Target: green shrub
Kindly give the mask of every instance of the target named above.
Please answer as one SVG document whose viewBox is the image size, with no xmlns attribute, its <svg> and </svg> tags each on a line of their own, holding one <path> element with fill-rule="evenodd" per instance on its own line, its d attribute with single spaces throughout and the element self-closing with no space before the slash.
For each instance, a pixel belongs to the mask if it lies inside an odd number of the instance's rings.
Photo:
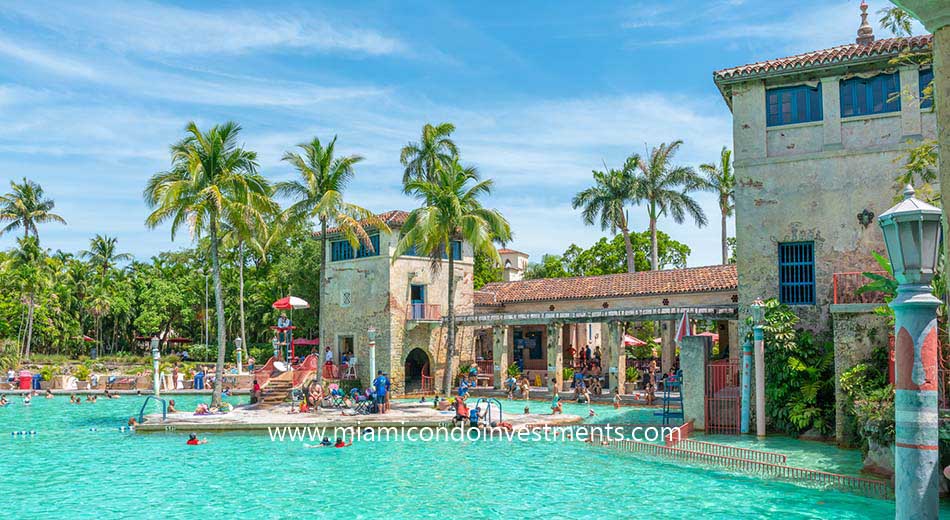
<svg viewBox="0 0 950 520">
<path fill-rule="evenodd" d="M 50 365 L 46 365 L 38 371 L 44 381 L 49 381 L 52 379 L 56 372 L 54 367 Z"/>
<path fill-rule="evenodd" d="M 568 381 L 569 381 L 573 378 L 574 374 L 574 369 L 569 367 L 565 367 L 564 369 L 563 367 L 563 380 Z"/>
<path fill-rule="evenodd" d="M 89 377 L 91 372 L 89 368 L 84 365 L 78 365 L 75 369 L 73 375 L 80 381 L 87 381 Z"/>
<path fill-rule="evenodd" d="M 521 372 L 521 371 L 518 366 L 517 363 L 513 363 L 508 366 L 506 371 L 508 376 L 515 377 L 516 377 L 520 376 Z"/>
<path fill-rule="evenodd" d="M 631 366 L 626 368 L 625 375 L 626 373 L 626 383 L 633 383 L 639 381 L 640 377 L 640 374 L 636 367 Z"/>
</svg>

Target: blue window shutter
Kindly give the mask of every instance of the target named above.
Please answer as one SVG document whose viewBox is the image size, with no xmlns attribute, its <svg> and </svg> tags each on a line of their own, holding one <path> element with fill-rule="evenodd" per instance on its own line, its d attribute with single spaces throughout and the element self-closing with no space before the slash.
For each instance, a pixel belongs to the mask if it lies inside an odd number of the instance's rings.
<svg viewBox="0 0 950 520">
<path fill-rule="evenodd" d="M 791 243 L 782 243 L 778 244 L 779 276 L 779 298 L 781 302 L 790 305 L 815 305 L 814 251 L 814 242 L 793 242 Z"/>
<path fill-rule="evenodd" d="M 767 90 L 766 95 L 767 126 L 773 126 L 818 121 L 822 120 L 821 101 L 821 88 L 820 84 L 815 87 L 805 85 L 777 88 Z"/>
<path fill-rule="evenodd" d="M 891 74 L 880 74 L 871 78 L 853 78 L 840 81 L 840 104 L 842 117 L 860 116 L 900 111 L 900 82 L 898 73 Z"/>
<path fill-rule="evenodd" d="M 928 99 L 924 97 L 924 90 L 930 85 L 933 80 L 934 75 L 932 69 L 928 69 L 919 71 L 919 83 L 920 109 L 926 109 L 933 106 L 933 96 L 935 93 L 933 87 L 931 90 L 931 95 Z"/>
</svg>

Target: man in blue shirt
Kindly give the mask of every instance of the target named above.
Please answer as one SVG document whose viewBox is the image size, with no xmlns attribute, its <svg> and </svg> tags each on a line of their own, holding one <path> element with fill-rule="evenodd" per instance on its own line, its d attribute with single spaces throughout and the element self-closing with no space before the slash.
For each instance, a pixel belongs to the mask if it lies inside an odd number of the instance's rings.
<svg viewBox="0 0 950 520">
<path fill-rule="evenodd" d="M 373 382 L 373 386 L 375 387 L 375 402 L 379 409 L 379 413 L 385 413 L 385 404 L 388 387 L 388 380 L 381 370 L 379 370 L 376 378 Z"/>
</svg>

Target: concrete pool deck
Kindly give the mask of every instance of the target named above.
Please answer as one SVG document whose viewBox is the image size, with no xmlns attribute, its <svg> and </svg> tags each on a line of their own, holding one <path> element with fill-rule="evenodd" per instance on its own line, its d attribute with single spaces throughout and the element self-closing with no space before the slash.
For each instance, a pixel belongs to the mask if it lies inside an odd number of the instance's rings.
<svg viewBox="0 0 950 520">
<path fill-rule="evenodd" d="M 341 410 L 321 408 L 317 413 L 289 413 L 289 405 L 264 409 L 248 405 L 239 406 L 227 414 L 205 415 L 195 415 L 191 410 L 168 414 L 166 421 L 162 421 L 161 413 L 146 415 L 144 422 L 136 427 L 136 433 L 147 433 L 173 431 L 203 432 L 266 431 L 270 428 L 295 427 L 434 427 L 450 425 L 455 413 L 451 411 L 441 412 L 432 408 L 431 403 L 392 402 L 390 411 L 384 414 L 346 415 Z M 522 414 L 504 413 L 504 420 L 512 424 L 514 430 L 528 429 L 533 427 L 577 424 L 582 422 L 582 416 L 566 414 Z"/>
</svg>

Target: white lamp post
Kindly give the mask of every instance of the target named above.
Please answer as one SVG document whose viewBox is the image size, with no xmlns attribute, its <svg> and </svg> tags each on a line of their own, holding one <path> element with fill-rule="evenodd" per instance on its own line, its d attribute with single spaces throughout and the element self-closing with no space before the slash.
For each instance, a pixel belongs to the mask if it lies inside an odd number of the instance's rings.
<svg viewBox="0 0 950 520">
<path fill-rule="evenodd" d="M 760 297 L 750 305 L 753 318 L 753 326 L 755 377 L 755 383 L 756 391 L 755 395 L 756 411 L 756 433 L 758 437 L 764 437 L 766 433 L 765 390 L 764 333 L 763 328 L 764 308 L 764 304 Z"/>
<path fill-rule="evenodd" d="M 237 370 L 239 375 L 243 373 L 242 353 L 242 349 L 243 341 L 241 337 L 235 339 L 236 358 L 237 364 Z"/>
<path fill-rule="evenodd" d="M 159 347 L 160 341 L 157 336 L 153 336 L 150 341 L 151 350 L 153 361 L 153 392 L 156 397 L 160 395 L 160 375 L 159 371 L 160 355 L 160 351 Z"/>
<path fill-rule="evenodd" d="M 371 382 L 376 376 L 376 368 L 375 355 L 377 330 L 374 326 L 370 326 L 367 330 L 367 332 L 369 343 L 369 370 L 370 374 L 369 379 Z"/>
<path fill-rule="evenodd" d="M 937 519 L 939 506 L 938 487 L 939 470 L 938 447 L 938 352 L 939 348 L 936 312 L 942 301 L 932 294 L 930 284 L 935 272 L 942 235 L 941 210 L 915 198 L 913 188 L 908 185 L 904 191 L 904 200 L 883 213 L 878 218 L 894 275 L 899 285 L 896 296 L 890 304 L 895 314 L 895 417 L 896 421 L 895 470 L 896 518 Z"/>
</svg>

